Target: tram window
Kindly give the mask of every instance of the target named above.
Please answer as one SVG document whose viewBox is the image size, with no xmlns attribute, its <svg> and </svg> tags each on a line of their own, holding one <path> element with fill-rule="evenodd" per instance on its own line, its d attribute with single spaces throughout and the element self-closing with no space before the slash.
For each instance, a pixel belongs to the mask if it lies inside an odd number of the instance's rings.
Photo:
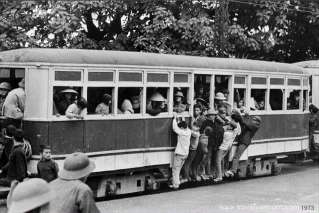
<svg viewBox="0 0 319 213">
<path fill-rule="evenodd" d="M 282 89 L 270 89 L 269 102 L 271 109 L 272 110 L 283 110 L 283 102 L 284 98 L 283 100 L 284 90 Z"/>
<path fill-rule="evenodd" d="M 113 88 L 107 87 L 88 87 L 87 92 L 88 106 L 87 110 L 89 115 L 90 114 L 98 114 L 105 115 L 113 113 L 112 108 L 112 104 L 113 100 L 112 96 Z"/>
<path fill-rule="evenodd" d="M 122 87 L 118 89 L 118 114 L 137 114 L 141 113 L 142 93 L 142 88 L 140 87 Z"/>
<path fill-rule="evenodd" d="M 216 75 L 215 78 L 215 94 L 217 94 L 219 92 L 223 93 L 226 99 L 226 101 L 230 101 L 228 100 L 229 94 L 229 89 L 228 91 L 229 85 L 230 76 L 218 75 Z"/>
<path fill-rule="evenodd" d="M 82 75 L 81 71 L 55 71 L 55 80 L 58 81 L 81 81 L 81 75 Z"/>
<path fill-rule="evenodd" d="M 78 98 L 82 96 L 81 94 L 81 87 L 73 87 L 61 86 L 57 86 L 53 88 L 53 115 L 65 115 L 65 111 L 67 110 L 68 106 L 75 102 L 75 101 Z"/>
<path fill-rule="evenodd" d="M 250 108 L 254 110 L 265 110 L 265 103 L 266 89 L 252 89 L 251 92 L 251 101 L 249 105 Z"/>
<path fill-rule="evenodd" d="M 308 95 L 308 93 L 309 95 L 308 90 L 303 90 L 303 111 L 309 110 L 308 109 L 309 106 L 308 105 L 308 97 L 309 99 Z"/>
<path fill-rule="evenodd" d="M 169 88 L 162 88 L 152 87 L 148 87 L 146 93 L 147 98 L 146 107 L 146 112 L 152 115 L 157 115 L 158 113 L 167 112 L 168 112 L 168 108 L 167 103 L 169 93 Z"/>
<path fill-rule="evenodd" d="M 234 91 L 234 102 L 233 104 L 234 108 L 238 109 L 242 111 L 244 110 L 246 104 L 245 103 L 245 93 L 246 93 L 245 89 L 241 88 L 235 88 Z"/>
<path fill-rule="evenodd" d="M 197 103 L 201 104 L 207 107 L 209 106 L 210 92 L 211 76 L 209 75 L 195 75 L 194 88 L 195 99 Z"/>
<path fill-rule="evenodd" d="M 5 82 L 9 83 L 12 90 L 13 89 L 18 87 L 18 83 L 25 77 L 25 69 L 19 68 L 0 68 L 0 83 Z"/>
<path fill-rule="evenodd" d="M 174 90 L 174 100 L 173 111 L 176 112 L 180 113 L 189 110 L 188 95 L 188 89 L 190 88 L 182 87 L 175 87 Z"/>
<path fill-rule="evenodd" d="M 298 90 L 290 89 L 292 90 L 288 90 L 287 103 L 287 109 L 289 110 L 293 110 L 300 109 L 300 92 L 302 91 Z"/>
</svg>

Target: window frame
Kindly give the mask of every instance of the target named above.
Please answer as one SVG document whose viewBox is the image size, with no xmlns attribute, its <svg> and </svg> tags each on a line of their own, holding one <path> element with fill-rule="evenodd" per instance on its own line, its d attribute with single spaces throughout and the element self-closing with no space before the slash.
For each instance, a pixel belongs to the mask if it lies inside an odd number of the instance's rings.
<svg viewBox="0 0 319 213">
<path fill-rule="evenodd" d="M 286 89 L 287 91 L 286 84 L 287 84 L 286 80 L 286 76 L 282 75 L 270 75 L 269 78 L 269 96 L 267 102 L 268 100 L 268 104 L 269 108 L 268 111 L 270 112 L 279 113 L 277 112 L 281 113 L 287 110 L 286 107 L 287 106 L 286 101 Z M 271 109 L 270 100 L 270 90 L 273 89 L 282 89 L 283 91 L 283 103 L 282 110 L 273 110 Z M 276 84 L 270 84 L 270 82 L 272 78 L 278 78 L 283 79 L 283 83 L 282 85 Z"/>
<path fill-rule="evenodd" d="M 245 96 L 244 99 L 244 107 L 247 108 L 249 98 L 248 100 L 248 85 L 249 81 L 248 83 L 249 76 L 244 74 L 234 74 L 232 77 L 233 80 L 231 81 L 232 83 L 232 91 L 230 91 L 231 96 L 232 100 L 231 99 L 232 103 L 231 103 L 233 108 L 236 106 L 233 106 L 234 102 L 234 90 L 237 89 L 245 89 L 244 96 Z M 235 84 L 235 78 L 237 77 L 245 77 L 245 83 L 243 84 Z"/>
<path fill-rule="evenodd" d="M 249 100 L 250 102 L 251 94 L 252 89 L 261 89 L 266 90 L 265 95 L 265 100 L 264 98 L 265 105 L 265 109 L 263 110 L 253 110 L 255 111 L 248 110 L 253 113 L 250 114 L 265 114 L 269 112 L 269 94 L 270 80 L 269 75 L 256 74 L 252 74 L 248 76 L 249 81 L 249 85 L 248 86 L 249 90 L 247 98 L 247 105 Z M 252 78 L 254 77 L 261 78 L 265 78 L 266 80 L 266 84 L 252 84 Z M 248 105 L 247 107 L 249 107 Z"/>
<path fill-rule="evenodd" d="M 194 94 L 194 84 L 194 72 L 183 70 L 179 70 L 175 71 L 175 70 L 171 72 L 170 91 L 170 96 L 169 103 L 168 112 L 170 115 L 173 114 L 174 96 L 174 88 L 178 87 L 183 88 L 187 88 L 188 90 L 187 99 L 187 103 L 190 103 L 189 108 L 189 110 L 182 113 L 180 114 L 183 116 L 192 116 L 193 112 L 193 108 L 194 102 L 193 104 Z M 174 82 L 175 73 L 176 74 L 187 74 L 188 76 L 188 82 Z"/>
<path fill-rule="evenodd" d="M 286 76 L 285 81 L 286 88 L 285 89 L 285 110 L 290 113 L 292 112 L 295 113 L 299 112 L 303 112 L 303 107 L 302 105 L 303 101 L 302 92 L 303 94 L 302 85 L 302 76 L 298 75 L 299 76 Z M 300 93 L 299 109 L 289 109 L 287 108 L 289 93 L 290 91 L 288 90 L 300 90 L 301 95 Z M 288 85 L 288 79 L 298 79 L 300 80 L 300 84 L 299 86 L 295 85 Z"/>
</svg>

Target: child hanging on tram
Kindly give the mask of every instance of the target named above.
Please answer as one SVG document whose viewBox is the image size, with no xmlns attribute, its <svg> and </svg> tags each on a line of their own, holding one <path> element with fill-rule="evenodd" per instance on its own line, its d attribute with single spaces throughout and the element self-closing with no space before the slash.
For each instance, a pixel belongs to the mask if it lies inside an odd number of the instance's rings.
<svg viewBox="0 0 319 213">
<path fill-rule="evenodd" d="M 177 115 L 175 112 L 172 124 L 173 131 L 177 134 L 177 144 L 175 150 L 172 169 L 172 183 L 169 187 L 174 189 L 178 189 L 181 182 L 180 181 L 180 173 L 182 168 L 189 153 L 189 149 L 191 136 L 192 133 L 183 117 L 181 122 L 177 123 Z"/>
<path fill-rule="evenodd" d="M 51 157 L 51 147 L 47 145 L 43 145 L 42 147 L 41 145 L 41 150 L 40 154 L 41 158 L 37 165 L 38 176 L 48 182 L 50 182 L 57 178 L 59 169 L 57 164 Z"/>
</svg>

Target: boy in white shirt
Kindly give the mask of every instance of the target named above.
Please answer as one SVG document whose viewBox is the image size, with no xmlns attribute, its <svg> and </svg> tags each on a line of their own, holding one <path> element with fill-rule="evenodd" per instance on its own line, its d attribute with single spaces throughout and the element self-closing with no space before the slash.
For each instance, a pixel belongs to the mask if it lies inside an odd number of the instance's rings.
<svg viewBox="0 0 319 213">
<path fill-rule="evenodd" d="M 192 133 L 184 119 L 182 117 L 182 121 L 177 124 L 177 115 L 178 114 L 174 113 L 173 123 L 172 124 L 173 130 L 177 135 L 177 145 L 175 149 L 174 160 L 173 158 L 172 177 L 172 185 L 168 186 L 171 188 L 178 189 L 180 184 L 180 173 L 182 168 L 189 153 L 190 142 L 191 136 Z"/>
<path fill-rule="evenodd" d="M 223 166 L 223 160 L 231 148 L 234 141 L 236 137 L 237 136 L 241 134 L 241 128 L 239 122 L 241 118 L 241 116 L 237 111 L 233 111 L 230 123 L 233 125 L 228 125 L 224 126 L 223 142 L 222 143 L 219 147 L 218 149 L 216 162 L 217 172 L 217 177 L 213 180 L 216 182 L 221 182 L 223 178 L 222 174 Z"/>
</svg>

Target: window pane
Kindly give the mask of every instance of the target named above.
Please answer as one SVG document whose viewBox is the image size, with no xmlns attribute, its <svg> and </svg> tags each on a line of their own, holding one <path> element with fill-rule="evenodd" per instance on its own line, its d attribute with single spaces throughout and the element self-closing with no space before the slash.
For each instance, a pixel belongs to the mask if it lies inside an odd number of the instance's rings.
<svg viewBox="0 0 319 213">
<path fill-rule="evenodd" d="M 142 102 L 142 88 L 138 87 L 123 87 L 118 89 L 118 114 L 132 114 L 141 113 L 141 109 L 140 105 Z"/>
<path fill-rule="evenodd" d="M 303 111 L 304 111 L 308 110 L 309 106 L 308 105 L 308 90 L 304 90 L 303 93 Z"/>
<path fill-rule="evenodd" d="M 231 76 L 217 75 L 215 77 L 215 97 L 217 93 L 223 93 L 223 95 L 224 95 L 226 99 L 225 101 L 229 101 L 231 100 L 228 100 L 229 94 L 229 89 L 228 91 L 229 85 L 229 83 Z"/>
<path fill-rule="evenodd" d="M 119 81 L 133 81 L 142 82 L 142 73 L 130 72 L 120 72 L 119 75 Z"/>
<path fill-rule="evenodd" d="M 195 77 L 194 86 L 194 91 L 196 103 L 207 108 L 209 107 L 210 98 L 210 94 L 211 76 L 209 75 L 197 75 L 196 73 Z"/>
<path fill-rule="evenodd" d="M 65 115 L 65 111 L 67 110 L 68 106 L 75 102 L 80 96 L 81 98 L 81 87 L 67 87 L 57 86 L 53 88 L 53 95 L 54 93 L 53 100 L 53 115 Z"/>
<path fill-rule="evenodd" d="M 252 89 L 251 92 L 251 97 L 249 105 L 250 109 L 255 110 L 265 110 L 265 105 L 266 89 Z"/>
<path fill-rule="evenodd" d="M 174 82 L 181 83 L 187 83 L 188 81 L 188 74 L 186 73 L 175 73 L 174 76 Z"/>
<path fill-rule="evenodd" d="M 273 85 L 284 85 L 284 79 L 282 78 L 271 78 L 270 80 L 270 84 Z"/>
<path fill-rule="evenodd" d="M 262 77 L 252 77 L 252 82 L 250 83 L 255 84 L 260 84 L 265 85 L 267 81 L 266 78 Z"/>
<path fill-rule="evenodd" d="M 272 89 L 270 90 L 269 103 L 272 111 L 273 110 L 283 110 L 283 100 L 284 90 L 280 89 Z"/>
<path fill-rule="evenodd" d="M 11 89 L 10 90 L 18 87 L 18 83 L 25 77 L 25 69 L 17 68 L 0 68 L 0 82 L 6 82 L 7 84 Z"/>
<path fill-rule="evenodd" d="M 300 84 L 300 79 L 288 79 L 288 85 L 293 86 L 299 86 Z"/>
<path fill-rule="evenodd" d="M 112 92 L 113 88 L 107 87 L 88 87 L 87 93 L 88 105 L 88 114 L 99 114 L 104 115 L 111 114 L 112 112 L 112 101 L 113 103 Z"/>
<path fill-rule="evenodd" d="M 246 77 L 242 76 L 235 76 L 234 83 L 237 84 L 245 84 L 246 82 Z"/>
<path fill-rule="evenodd" d="M 150 82 L 168 82 L 168 74 L 156 73 L 148 73 L 147 76 L 147 81 Z"/>
<path fill-rule="evenodd" d="M 239 89 L 235 88 L 234 91 L 234 101 L 233 105 L 235 109 L 239 109 L 242 112 L 244 112 L 245 108 L 245 99 L 246 89 L 241 88 Z"/>
<path fill-rule="evenodd" d="M 55 80 L 58 81 L 81 81 L 81 72 L 77 71 L 55 71 Z"/>
<path fill-rule="evenodd" d="M 113 81 L 113 72 L 89 72 L 88 75 L 88 80 L 91 81 Z"/>
<path fill-rule="evenodd" d="M 146 94 L 147 98 L 146 108 L 146 112 L 152 115 L 156 115 L 163 112 L 168 112 L 167 100 L 168 100 L 169 93 L 169 88 L 165 88 L 149 87 L 147 90 Z"/>
<path fill-rule="evenodd" d="M 309 86 L 309 83 L 308 78 L 303 78 L 303 85 L 305 86 Z"/>
<path fill-rule="evenodd" d="M 188 97 L 188 92 L 189 88 L 185 88 L 175 87 L 174 90 L 174 100 L 173 111 L 176 112 L 180 113 L 189 110 Z"/>
<path fill-rule="evenodd" d="M 287 105 L 287 109 L 290 110 L 300 109 L 300 92 L 302 91 L 298 90 L 288 90 Z"/>
</svg>

